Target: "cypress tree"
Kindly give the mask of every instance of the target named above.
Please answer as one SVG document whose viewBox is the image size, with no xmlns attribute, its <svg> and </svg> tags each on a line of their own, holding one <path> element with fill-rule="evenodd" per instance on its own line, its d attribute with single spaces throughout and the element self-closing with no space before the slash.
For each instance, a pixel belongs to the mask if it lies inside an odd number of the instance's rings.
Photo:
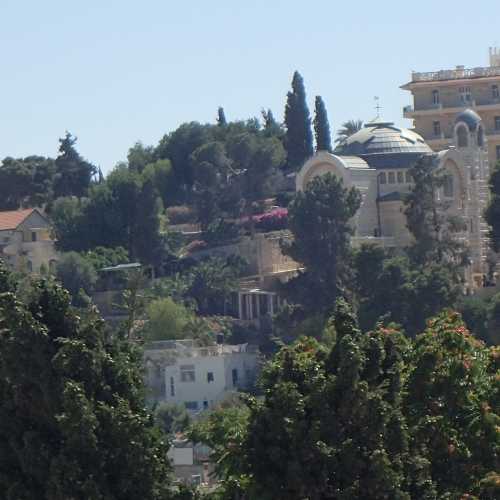
<svg viewBox="0 0 500 500">
<path fill-rule="evenodd" d="M 315 110 L 314 125 L 316 145 L 316 151 L 326 151 L 331 152 L 332 150 L 330 128 L 326 108 L 323 100 L 321 96 L 316 96 L 315 101 Z"/>
<path fill-rule="evenodd" d="M 223 107 L 219 107 L 218 109 L 217 124 L 222 127 L 227 125 L 227 121 L 225 115 L 225 113 Z"/>
<path fill-rule="evenodd" d="M 313 141 L 311 127 L 311 120 L 309 110 L 307 106 L 305 89 L 303 79 L 299 72 L 295 71 L 292 81 L 292 90 L 288 92 L 285 110 L 286 140 L 287 157 L 288 157 L 287 163 L 289 168 L 300 168 L 304 161 L 313 154 Z"/>
</svg>

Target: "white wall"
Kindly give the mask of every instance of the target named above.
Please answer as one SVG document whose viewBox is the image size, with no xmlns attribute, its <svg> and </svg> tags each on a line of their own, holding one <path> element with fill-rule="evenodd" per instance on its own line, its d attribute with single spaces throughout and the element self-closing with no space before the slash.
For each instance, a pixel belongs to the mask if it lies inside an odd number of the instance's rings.
<svg viewBox="0 0 500 500">
<path fill-rule="evenodd" d="M 258 359 L 256 353 L 229 353 L 218 355 L 189 357 L 179 356 L 174 365 L 165 367 L 165 400 L 178 404 L 184 404 L 188 402 L 197 402 L 199 410 L 203 410 L 205 401 L 209 409 L 233 392 L 252 383 L 256 375 Z M 194 365 L 195 375 L 195 381 L 181 381 L 181 369 L 182 365 Z M 232 374 L 233 369 L 238 369 L 238 384 L 233 387 Z M 213 375 L 213 381 L 209 383 L 207 375 L 210 371 Z M 171 377 L 174 382 L 174 396 L 171 392 Z"/>
</svg>

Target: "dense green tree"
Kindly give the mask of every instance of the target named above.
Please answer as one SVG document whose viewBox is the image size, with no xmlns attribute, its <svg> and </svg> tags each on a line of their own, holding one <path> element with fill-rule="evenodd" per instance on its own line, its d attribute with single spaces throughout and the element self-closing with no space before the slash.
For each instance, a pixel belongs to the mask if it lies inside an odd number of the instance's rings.
<svg viewBox="0 0 500 500">
<path fill-rule="evenodd" d="M 84 253 L 83 255 L 86 260 L 92 264 L 92 265 L 97 271 L 105 267 L 116 266 L 120 264 L 125 264 L 130 261 L 128 253 L 126 249 L 122 247 L 111 248 L 98 246 Z"/>
<path fill-rule="evenodd" d="M 406 332 L 413 335 L 422 330 L 426 320 L 440 312 L 444 308 L 455 305 L 461 293 L 461 285 L 454 282 L 454 277 L 449 268 L 436 262 L 418 266 L 405 256 L 390 257 L 378 248 L 367 246 L 361 248 L 356 254 L 354 260 L 355 277 L 354 286 L 358 301 L 360 323 L 364 329 L 373 328 L 380 319 L 395 322 L 403 326 Z"/>
<path fill-rule="evenodd" d="M 428 470 L 429 464 L 412 446 L 402 409 L 405 362 L 409 346 L 403 335 L 395 330 L 383 329 L 364 335 L 357 329 L 355 321 L 345 304 L 339 303 L 334 322 L 338 340 L 330 353 L 311 340 L 303 339 L 293 346 L 284 348 L 264 370 L 262 381 L 263 398 L 250 401 L 249 425 L 243 434 L 246 438 L 240 454 L 244 461 L 241 471 L 251 478 L 250 498 L 299 500 L 305 498 L 318 499 L 383 498 L 433 498 L 433 489 Z"/>
<path fill-rule="evenodd" d="M 0 169 L 0 210 L 13 210 L 22 207 L 26 207 L 41 206 L 50 201 L 53 195 L 53 183 L 55 172 L 55 164 L 53 159 L 37 156 L 28 156 L 30 157 L 16 159 L 8 157 L 3 160 Z"/>
<path fill-rule="evenodd" d="M 262 397 L 248 399 L 249 412 L 242 419 L 233 414 L 215 412 L 195 438 L 210 444 L 220 466 L 219 473 L 226 482 L 220 498 L 234 498 L 235 493 L 251 500 L 304 500 L 345 500 L 353 498 L 386 499 L 427 499 L 446 498 L 495 499 L 500 492 L 499 460 L 500 442 L 500 393 L 498 383 L 499 358 L 498 347 L 487 348 L 467 331 L 456 313 L 446 312 L 429 321 L 423 334 L 412 340 L 393 327 L 379 324 L 374 331 L 362 333 L 345 302 L 339 301 L 331 326 L 336 331 L 336 340 L 330 350 L 311 339 L 303 338 L 291 346 L 284 347 L 264 368 L 261 381 Z"/>
<path fill-rule="evenodd" d="M 210 126 L 201 124 L 196 122 L 184 123 L 171 133 L 163 137 L 156 149 L 157 156 L 161 159 L 168 159 L 171 161 L 175 182 L 178 188 L 177 197 L 172 203 L 183 202 L 187 191 L 191 189 L 194 183 L 194 175 L 190 160 L 191 154 L 199 147 L 210 140 Z"/>
<path fill-rule="evenodd" d="M 223 500 L 232 500 L 236 498 L 246 498 L 254 500 L 250 494 L 251 482 L 250 478 L 246 473 L 246 440 L 248 429 L 249 410 L 245 405 L 238 404 L 227 407 L 220 406 L 196 422 L 187 434 L 195 442 L 203 442 L 211 448 L 211 460 L 215 467 L 215 472 L 220 481 L 215 498 Z"/>
<path fill-rule="evenodd" d="M 294 239 L 283 246 L 284 252 L 306 268 L 299 276 L 298 287 L 302 294 L 301 303 L 309 302 L 309 307 L 316 311 L 331 307 L 339 293 L 346 284 L 351 252 L 350 239 L 352 232 L 351 220 L 359 208 L 361 201 L 360 193 L 354 188 L 347 189 L 337 177 L 329 173 L 312 179 L 304 191 L 298 193 L 288 209 L 289 226 Z"/>
<path fill-rule="evenodd" d="M 154 148 L 151 146 L 145 146 L 140 142 L 136 142 L 133 147 L 130 148 L 127 155 L 127 160 L 128 168 L 136 172 L 141 173 L 145 169 L 147 165 L 155 161 L 154 152 Z"/>
<path fill-rule="evenodd" d="M 486 349 L 484 344 L 472 336 L 456 313 L 445 312 L 429 322 L 425 332 L 416 339 L 412 361 L 412 368 L 407 382 L 406 411 L 415 444 L 426 452 L 431 468 L 432 479 L 436 485 L 438 498 L 472 498 L 467 496 L 473 494 L 482 499 L 496 498 L 500 493 L 500 478 L 498 474 L 500 467 L 500 406 L 498 378 L 498 348 Z M 483 489 L 486 478 L 496 473 L 496 486 L 491 494 Z"/>
<path fill-rule="evenodd" d="M 175 198 L 175 191 L 176 187 L 174 181 L 172 166 L 170 160 L 160 160 L 147 164 L 142 173 L 143 182 L 149 179 L 153 184 L 161 199 L 164 207 L 167 207 L 170 203 L 171 199 Z"/>
<path fill-rule="evenodd" d="M 50 213 L 59 249 L 67 251 L 87 251 L 99 246 L 113 248 L 124 247 L 132 259 L 136 259 L 146 264 L 158 267 L 165 253 L 165 242 L 161 233 L 162 219 L 162 203 L 154 184 L 155 177 L 153 172 L 149 175 L 149 167 L 145 169 L 143 176 L 123 166 L 119 166 L 110 173 L 104 183 L 90 187 L 88 198 L 67 197 L 56 200 Z"/>
<path fill-rule="evenodd" d="M 220 215 L 221 211 L 220 204 L 223 197 L 223 193 L 227 186 L 228 176 L 231 170 L 231 160 L 227 155 L 224 143 L 217 141 L 212 141 L 204 144 L 195 150 L 191 155 L 190 160 L 195 180 L 194 202 L 202 229 L 206 229 L 210 223 Z"/>
<path fill-rule="evenodd" d="M 50 216 L 56 241 L 56 245 L 59 250 L 66 251 L 79 251 L 87 249 L 88 241 L 87 227 L 85 225 L 85 217 L 84 215 L 88 199 L 79 199 L 75 197 L 63 197 L 56 200 L 51 209 Z"/>
<path fill-rule="evenodd" d="M 362 120 L 349 120 L 346 122 L 342 123 L 341 128 L 337 132 L 337 136 L 335 142 L 340 146 L 351 136 L 355 133 L 362 129 L 363 125 Z"/>
<path fill-rule="evenodd" d="M 490 200 L 487 208 L 485 212 L 485 218 L 490 227 L 490 240 L 492 249 L 496 252 L 500 252 L 500 160 L 493 169 L 491 173 L 489 181 L 490 195 Z"/>
<path fill-rule="evenodd" d="M 75 306 L 84 306 L 94 289 L 98 277 L 95 267 L 86 258 L 75 252 L 68 252 L 61 255 L 57 262 L 55 272 L 57 278 L 66 290 L 70 293 L 72 302 Z"/>
<path fill-rule="evenodd" d="M 136 211 L 133 224 L 131 230 L 131 244 L 130 251 L 132 258 L 156 268 L 159 267 L 166 252 L 164 239 L 161 234 L 161 215 L 163 207 L 151 180 L 146 180 L 142 186 L 138 197 Z"/>
<path fill-rule="evenodd" d="M 171 499 L 165 444 L 144 407 L 140 364 L 141 356 L 131 344 L 117 339 L 108 339 L 102 320 L 90 309 L 83 320 L 70 307 L 68 293 L 61 288 L 45 281 L 37 282 L 31 303 L 21 304 L 6 283 L 4 272 L 0 272 L 0 414 L 0 496 L 7 500 L 61 500 L 65 499 L 98 500 Z"/>
<path fill-rule="evenodd" d="M 264 126 L 263 129 L 263 135 L 267 137 L 276 137 L 281 140 L 284 138 L 285 134 L 282 124 L 277 122 L 271 110 L 272 109 L 262 109 L 261 112 L 262 117 Z"/>
<path fill-rule="evenodd" d="M 459 217 L 454 217 L 446 215 L 447 203 L 438 199 L 437 192 L 442 186 L 445 178 L 442 172 L 437 171 L 434 156 L 423 156 L 414 166 L 411 170 L 411 174 L 414 180 L 414 184 L 406 202 L 405 214 L 407 219 L 407 226 L 414 238 L 414 242 L 408 250 L 410 256 L 417 264 L 423 264 L 437 262 L 448 266 L 457 273 L 457 281 L 461 279 L 460 270 L 467 261 L 467 251 L 463 244 L 455 237 L 456 233 L 463 231 L 466 227 L 464 221 Z"/>
<path fill-rule="evenodd" d="M 190 424 L 191 419 L 184 405 L 180 405 L 173 403 L 160 403 L 154 410 L 154 417 L 156 425 L 160 427 L 166 434 L 174 434 L 178 432 L 182 432 L 186 430 Z"/>
<path fill-rule="evenodd" d="M 153 300 L 146 308 L 145 315 L 145 323 L 141 333 L 144 339 L 148 341 L 167 340 L 181 339 L 190 337 L 189 333 L 186 328 L 190 321 L 192 320 L 193 314 L 181 304 L 175 303 L 170 297 Z"/>
<path fill-rule="evenodd" d="M 60 139 L 59 154 L 55 161 L 56 171 L 54 182 L 54 193 L 56 197 L 67 196 L 74 196 L 81 197 L 87 194 L 92 178 L 97 172 L 96 167 L 82 158 L 75 148 L 76 138 L 67 131 L 65 137 Z"/>
<path fill-rule="evenodd" d="M 309 110 L 307 105 L 305 89 L 303 79 L 299 72 L 295 70 L 292 81 L 292 90 L 288 92 L 285 110 L 285 116 L 286 138 L 285 142 L 287 154 L 287 163 L 289 168 L 297 169 L 301 167 L 305 160 L 313 155 L 313 140 L 311 128 L 311 120 Z"/>
<path fill-rule="evenodd" d="M 238 278 L 245 263 L 240 259 L 231 259 L 211 258 L 201 262 L 188 271 L 188 286 L 186 292 L 186 296 L 194 300 L 199 314 L 218 314 L 225 313 L 226 306 L 232 293 L 238 290 Z"/>
<path fill-rule="evenodd" d="M 321 96 L 316 96 L 315 101 L 314 132 L 315 130 L 316 150 L 319 151 L 327 151 L 331 153 L 332 149 L 330 128 L 326 108 L 324 102 Z"/>
</svg>

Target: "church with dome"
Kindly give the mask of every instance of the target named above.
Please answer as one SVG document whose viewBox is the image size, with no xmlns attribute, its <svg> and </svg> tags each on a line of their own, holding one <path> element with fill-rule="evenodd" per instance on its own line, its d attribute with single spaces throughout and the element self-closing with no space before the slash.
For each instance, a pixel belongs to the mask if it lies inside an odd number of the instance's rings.
<svg viewBox="0 0 500 500">
<path fill-rule="evenodd" d="M 398 127 L 390 122 L 378 120 L 368 123 L 360 130 L 348 138 L 334 153 L 319 151 L 303 165 L 296 178 L 296 190 L 304 190 L 311 178 L 329 172 L 339 177 L 346 187 L 355 187 L 360 191 L 362 198 L 361 206 L 353 221 L 354 228 L 353 245 L 358 246 L 363 243 L 371 243 L 387 247 L 401 248 L 410 245 L 412 237 L 406 226 L 405 199 L 412 188 L 413 179 L 410 170 L 424 156 L 431 157 L 430 165 L 445 178 L 443 184 L 436 192 L 436 196 L 445 208 L 447 214 L 460 216 L 467 226 L 466 230 L 457 237 L 466 242 L 470 252 L 470 265 L 466 272 L 466 280 L 470 289 L 482 286 L 487 271 L 488 227 L 483 218 L 483 213 L 488 201 L 488 180 L 489 176 L 488 151 L 484 127 L 478 114 L 468 108 L 455 117 L 453 145 L 437 153 L 433 151 L 420 135 L 410 130 Z"/>
</svg>

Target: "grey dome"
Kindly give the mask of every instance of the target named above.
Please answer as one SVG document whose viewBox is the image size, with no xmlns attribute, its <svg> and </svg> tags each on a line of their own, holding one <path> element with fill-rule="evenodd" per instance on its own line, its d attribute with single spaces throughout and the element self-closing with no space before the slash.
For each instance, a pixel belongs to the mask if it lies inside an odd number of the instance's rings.
<svg viewBox="0 0 500 500">
<path fill-rule="evenodd" d="M 391 122 L 383 122 L 381 121 L 368 123 L 360 130 L 348 138 L 344 143 L 340 145 L 336 153 L 343 155 L 363 156 L 381 154 L 397 154 L 399 155 L 409 153 L 413 155 L 420 154 L 432 153 L 431 149 L 420 135 L 407 129 L 397 127 Z"/>
<path fill-rule="evenodd" d="M 481 122 L 481 118 L 476 112 L 471 109 L 466 109 L 458 114 L 455 120 L 455 123 L 464 122 L 468 127 L 470 131 L 475 131 Z"/>
</svg>

